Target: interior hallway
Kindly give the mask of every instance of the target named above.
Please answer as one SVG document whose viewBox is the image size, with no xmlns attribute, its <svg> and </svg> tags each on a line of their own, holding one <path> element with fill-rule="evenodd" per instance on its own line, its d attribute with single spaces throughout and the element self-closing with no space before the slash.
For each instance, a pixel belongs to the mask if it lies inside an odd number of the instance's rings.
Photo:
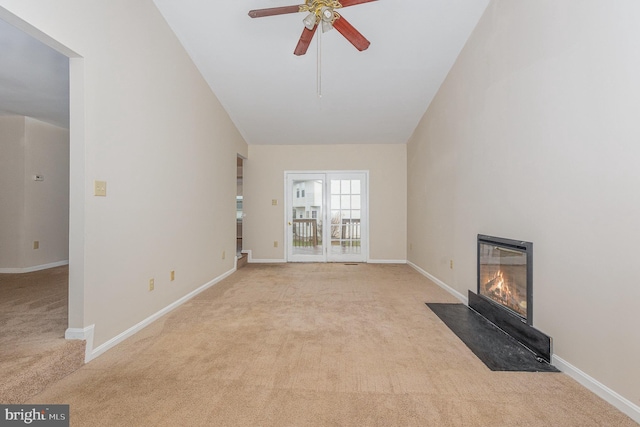
<svg viewBox="0 0 640 427">
<path fill-rule="evenodd" d="M 562 373 L 492 372 L 431 312 L 424 302 L 458 302 L 453 297 L 408 266 L 388 264 L 250 264 L 32 398 L 31 403 L 70 404 L 72 426 L 156 425 L 223 426 L 515 426 L 636 426 L 632 420 Z"/>
</svg>

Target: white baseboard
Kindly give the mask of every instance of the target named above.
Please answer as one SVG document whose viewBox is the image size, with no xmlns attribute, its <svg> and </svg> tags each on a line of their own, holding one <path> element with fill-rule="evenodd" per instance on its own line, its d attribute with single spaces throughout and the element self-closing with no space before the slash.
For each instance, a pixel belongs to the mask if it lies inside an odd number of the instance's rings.
<svg viewBox="0 0 640 427">
<path fill-rule="evenodd" d="M 0 273 L 26 273 L 38 271 L 56 267 L 70 264 L 68 260 L 62 260 L 64 261 L 59 261 L 51 263 L 40 265 L 22 268 L 0 268 Z"/>
<path fill-rule="evenodd" d="M 249 258 L 248 261 L 248 263 L 266 263 L 270 264 L 275 263 L 286 263 L 286 260 L 282 259 L 253 259 Z"/>
<path fill-rule="evenodd" d="M 587 374 L 556 355 L 552 355 L 552 364 L 569 376 L 601 398 L 609 403 L 634 420 L 635 422 L 640 423 L 640 407 L 598 381 L 588 375 Z"/>
<path fill-rule="evenodd" d="M 153 322 L 186 302 L 200 293 L 224 279 L 236 271 L 235 266 L 234 268 L 208 282 L 177 300 L 123 332 L 104 343 L 93 349 L 91 349 L 89 360 L 86 361 L 92 360 L 136 333 Z"/>
<path fill-rule="evenodd" d="M 285 259 L 259 259 L 253 258 L 251 250 L 243 250 L 242 253 L 246 253 L 248 256 L 247 263 L 285 263 L 288 261 Z M 369 259 L 366 263 L 375 264 L 405 264 L 408 262 L 404 259 L 400 260 L 396 260 L 388 259 L 390 260 L 380 259 Z"/>
<path fill-rule="evenodd" d="M 68 328 L 65 332 L 65 339 L 70 340 L 86 340 L 85 351 L 85 364 L 91 359 L 91 354 L 93 346 L 94 329 L 95 325 L 91 325 L 84 328 Z"/>
<path fill-rule="evenodd" d="M 375 259 L 370 259 L 369 258 L 368 263 L 373 264 L 405 264 L 408 262 L 405 260 L 395 260 Z"/>
<path fill-rule="evenodd" d="M 407 264 L 426 277 L 451 294 L 462 302 L 466 305 L 468 305 L 468 297 L 462 294 L 445 283 L 429 273 L 410 261 L 407 261 Z"/>
<path fill-rule="evenodd" d="M 247 253 L 248 257 L 247 262 L 250 263 L 287 263 L 286 259 L 257 259 L 253 258 L 251 250 L 243 250 L 242 253 Z"/>
</svg>

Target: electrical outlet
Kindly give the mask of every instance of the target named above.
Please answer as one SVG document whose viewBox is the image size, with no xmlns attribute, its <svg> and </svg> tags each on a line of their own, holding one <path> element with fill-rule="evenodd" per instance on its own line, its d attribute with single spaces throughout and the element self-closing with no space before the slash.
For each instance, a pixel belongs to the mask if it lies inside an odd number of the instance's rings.
<svg viewBox="0 0 640 427">
<path fill-rule="evenodd" d="M 222 259 L 224 260 L 226 257 L 226 252 L 224 251 L 222 251 Z"/>
<path fill-rule="evenodd" d="M 454 267 L 453 260 L 450 260 L 450 269 L 453 269 Z"/>
<path fill-rule="evenodd" d="M 273 245 L 275 249 L 276 248 L 278 247 L 278 241 L 274 241 Z"/>
<path fill-rule="evenodd" d="M 409 246 L 409 250 L 412 250 L 413 249 L 413 245 L 411 243 Z"/>
<path fill-rule="evenodd" d="M 173 281 L 175 280 L 175 271 L 172 270 L 170 273 L 170 280 Z"/>
<path fill-rule="evenodd" d="M 154 280 L 153 278 L 149 280 L 149 291 L 153 291 L 154 289 Z"/>
<path fill-rule="evenodd" d="M 272 204 L 273 206 L 277 206 L 278 204 L 278 200 L 276 199 L 272 199 Z"/>
<path fill-rule="evenodd" d="M 33 249 L 39 249 L 39 241 L 33 241 Z"/>
</svg>

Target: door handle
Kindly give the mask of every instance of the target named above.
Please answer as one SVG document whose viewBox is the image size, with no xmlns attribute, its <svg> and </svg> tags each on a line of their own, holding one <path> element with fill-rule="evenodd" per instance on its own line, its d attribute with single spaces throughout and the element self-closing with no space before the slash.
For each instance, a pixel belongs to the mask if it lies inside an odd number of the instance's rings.
<svg viewBox="0 0 640 427">
<path fill-rule="evenodd" d="M 292 222 L 288 222 L 288 225 L 292 225 Z"/>
</svg>

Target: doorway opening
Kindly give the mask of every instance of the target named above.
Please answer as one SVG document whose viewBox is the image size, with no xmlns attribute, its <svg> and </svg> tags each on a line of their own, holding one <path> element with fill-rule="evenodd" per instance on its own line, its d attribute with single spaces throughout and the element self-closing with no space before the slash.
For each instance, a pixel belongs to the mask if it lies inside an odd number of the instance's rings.
<svg viewBox="0 0 640 427">
<path fill-rule="evenodd" d="M 68 59 L 67 77 L 68 81 L 68 100 L 67 104 L 69 119 L 69 164 L 68 177 L 69 181 L 68 256 L 69 260 L 68 287 L 68 328 L 65 333 L 65 337 L 71 339 L 91 339 L 92 330 L 84 324 L 84 240 L 85 172 L 84 165 L 85 157 L 84 134 L 84 59 L 78 54 L 0 6 L 0 19 L 47 46 Z M 25 111 L 21 111 L 21 115 L 32 116 Z"/>
<path fill-rule="evenodd" d="M 92 331 L 84 327 L 84 127 L 83 60 L 80 56 L 0 6 L 0 36 L 6 48 L 1 59 L 0 111 L 24 118 L 26 136 L 30 131 L 29 144 L 24 145 L 24 195 L 32 200 L 24 205 L 29 213 L 29 223 L 19 224 L 22 236 L 23 260 L 15 265 L 18 272 L 4 275 L 11 300 L 4 301 L 3 315 L 18 316 L 20 327 L 5 336 L 3 371 L 12 373 L 6 381 L 11 386 L 3 390 L 6 403 L 17 403 L 15 397 L 41 389 L 78 368 L 87 360 L 91 350 L 89 339 Z M 18 163 L 19 159 L 7 156 L 6 160 Z M 20 366 L 9 367 L 16 360 L 20 360 Z"/>
<path fill-rule="evenodd" d="M 237 226 L 236 228 L 237 232 L 236 245 L 236 255 L 238 259 L 242 257 L 242 253 L 243 245 L 242 247 L 243 224 L 244 213 L 243 212 L 243 159 L 239 154 L 237 157 L 237 183 L 236 206 L 236 222 Z"/>
</svg>

